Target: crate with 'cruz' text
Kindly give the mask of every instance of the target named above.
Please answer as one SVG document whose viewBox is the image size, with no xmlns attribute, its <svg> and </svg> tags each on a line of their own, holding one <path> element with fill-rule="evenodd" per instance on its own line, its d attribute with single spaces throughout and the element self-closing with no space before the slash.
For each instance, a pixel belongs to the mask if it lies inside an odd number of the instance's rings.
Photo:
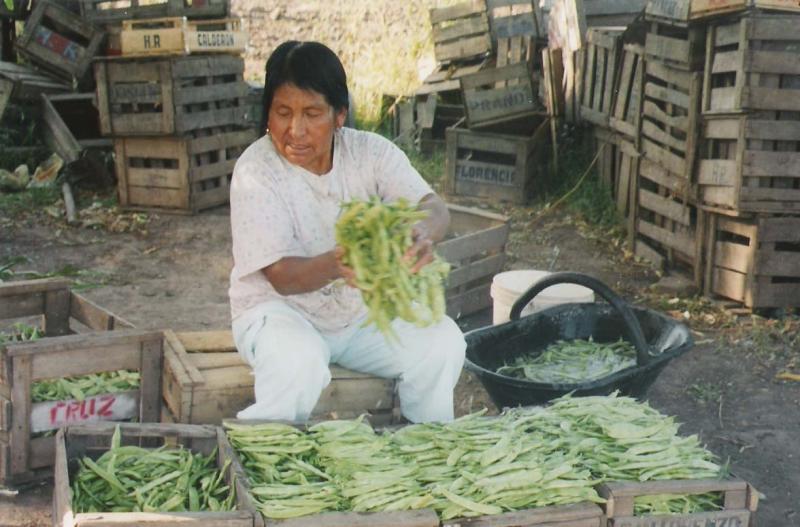
<svg viewBox="0 0 800 527">
<path fill-rule="evenodd" d="M 247 102 L 249 87 L 243 79 L 244 62 L 241 57 L 226 55 L 191 55 L 178 57 L 126 59 L 122 58 L 102 60 L 95 64 L 95 75 L 97 83 L 97 98 L 101 130 L 104 135 L 117 137 L 135 136 L 179 135 L 196 130 L 230 125 L 243 126 L 249 110 Z"/>
<path fill-rule="evenodd" d="M 122 208 L 133 209 L 158 210 L 164 212 L 191 213 L 227 203 L 229 198 L 229 185 L 236 161 L 245 148 L 257 138 L 254 128 L 240 129 L 228 126 L 204 129 L 180 137 L 127 137 L 114 139 L 115 158 L 119 201 Z"/>
<path fill-rule="evenodd" d="M 0 482 L 14 485 L 44 478 L 50 476 L 54 460 L 54 438 L 48 432 L 68 424 L 104 420 L 112 421 L 134 419 L 141 422 L 155 422 L 159 421 L 163 333 L 132 330 L 115 331 L 59 336 L 5 344 L 2 356 L 2 375 L 0 379 L 0 395 L 10 403 L 0 434 Z M 90 376 L 97 373 L 122 372 L 138 372 L 138 382 L 126 381 L 126 389 L 111 389 L 90 395 L 61 396 L 56 391 L 53 396 L 38 401 L 36 387 L 40 382 Z"/>
<path fill-rule="evenodd" d="M 459 126 L 448 128 L 446 132 L 445 193 L 452 196 L 469 196 L 516 203 L 525 203 L 533 190 L 533 182 L 537 173 L 544 173 L 547 140 L 549 129 L 549 120 L 541 121 L 532 120 L 527 123 L 528 129 L 525 133 L 518 135 L 504 134 L 466 129 Z"/>
</svg>

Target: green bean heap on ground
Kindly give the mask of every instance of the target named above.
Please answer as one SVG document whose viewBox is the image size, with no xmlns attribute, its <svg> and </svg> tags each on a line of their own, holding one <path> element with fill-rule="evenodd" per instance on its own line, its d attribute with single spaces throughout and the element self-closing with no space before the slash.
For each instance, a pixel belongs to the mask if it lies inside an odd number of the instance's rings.
<svg viewBox="0 0 800 527">
<path fill-rule="evenodd" d="M 227 425 L 229 438 L 243 459 L 252 493 L 265 517 L 286 518 L 336 510 L 375 511 L 434 508 L 442 520 L 584 501 L 603 502 L 593 487 L 605 481 L 644 481 L 660 479 L 724 478 L 725 472 L 699 443 L 696 436 L 680 437 L 674 420 L 631 398 L 613 395 L 604 397 L 560 398 L 546 408 L 512 409 L 493 419 L 474 413 L 447 424 L 431 423 L 405 426 L 393 433 L 377 434 L 361 421 L 327 422 L 312 426 L 306 434 L 285 424 Z M 719 508 L 718 503 L 705 495 L 637 499 L 637 511 L 660 510 L 668 506 L 674 511 L 692 512 Z"/>
<path fill-rule="evenodd" d="M 115 393 L 137 389 L 140 384 L 140 373 L 135 371 L 120 370 L 80 376 L 43 380 L 34 382 L 31 388 L 31 402 L 56 401 L 70 399 L 81 401 L 88 397 L 108 393 Z M 19 323 L 14 325 L 11 333 L 0 333 L 0 345 L 5 343 L 22 342 L 37 340 L 43 336 L 39 328 Z"/>
<path fill-rule="evenodd" d="M 155 449 L 147 449 L 134 446 L 120 446 L 120 433 L 118 427 L 112 438 L 112 447 L 95 461 L 85 456 L 80 462 L 80 467 L 72 483 L 73 509 L 76 513 L 89 512 L 152 512 L 225 511 L 234 509 L 235 492 L 224 483 L 224 474 L 228 463 L 220 470 L 216 467 L 216 451 L 208 456 L 194 453 L 188 449 L 163 447 Z"/>
<path fill-rule="evenodd" d="M 449 264 L 438 258 L 415 273 L 411 273 L 412 263 L 405 262 L 403 256 L 412 243 L 412 226 L 428 214 L 403 200 L 388 205 L 375 198 L 370 201 L 351 201 L 342 205 L 342 211 L 336 225 L 336 243 L 344 249 L 343 263 L 352 268 L 356 275 L 355 284 L 361 291 L 369 312 L 369 322 L 373 323 L 386 335 L 394 335 L 390 325 L 397 317 L 419 326 L 426 326 L 439 321 L 445 312 L 445 298 L 443 284 L 449 271 Z"/>
<path fill-rule="evenodd" d="M 587 340 L 558 341 L 550 345 L 540 355 L 526 354 L 518 356 L 508 364 L 500 367 L 495 371 L 499 374 L 542 383 L 555 383 L 574 384 L 592 381 L 606 377 L 616 372 L 636 365 L 636 350 L 632 344 L 622 339 L 616 342 L 606 343 L 594 342 L 591 338 Z"/>
</svg>

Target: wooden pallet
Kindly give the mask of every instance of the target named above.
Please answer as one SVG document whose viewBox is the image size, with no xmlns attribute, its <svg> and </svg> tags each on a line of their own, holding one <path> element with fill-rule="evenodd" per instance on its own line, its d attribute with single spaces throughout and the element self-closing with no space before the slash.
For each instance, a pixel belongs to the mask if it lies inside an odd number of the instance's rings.
<svg viewBox="0 0 800 527">
<path fill-rule="evenodd" d="M 615 78 L 617 74 L 617 64 L 621 42 L 622 30 L 617 28 L 589 28 L 586 37 L 586 45 L 583 55 L 582 76 L 580 100 L 580 114 L 582 119 L 598 126 L 608 127 L 612 108 L 612 98 L 617 89 Z"/>
<path fill-rule="evenodd" d="M 663 168 L 645 157 L 640 160 L 639 173 L 636 186 L 636 199 L 634 217 L 635 238 L 634 249 L 635 254 L 648 260 L 659 269 L 681 267 L 690 269 L 698 288 L 702 282 L 702 250 L 705 214 L 691 202 L 687 202 L 679 190 L 668 186 L 674 183 L 674 178 L 670 177 Z"/>
<path fill-rule="evenodd" d="M 705 284 L 706 294 L 713 293 L 744 304 L 749 309 L 791 307 L 800 307 L 800 221 L 800 217 L 780 217 L 759 215 L 752 219 L 733 218 L 711 213 L 707 225 Z"/>
<path fill-rule="evenodd" d="M 795 60 L 800 40 L 797 29 L 800 25 L 800 14 L 765 15 L 747 13 L 738 20 L 711 24 L 708 31 L 706 66 L 704 76 L 702 111 L 706 114 L 752 111 L 776 112 L 772 115 L 777 119 L 781 119 L 781 112 L 800 112 L 800 67 Z"/>
<path fill-rule="evenodd" d="M 536 120 L 547 115 L 545 107 L 539 100 L 540 75 L 532 72 L 529 62 L 523 61 L 466 75 L 460 78 L 467 124 L 470 129 L 484 128 L 488 126 L 503 125 L 511 121 L 525 121 Z"/>
<path fill-rule="evenodd" d="M 701 525 L 733 525 L 745 527 L 752 525 L 758 501 L 758 494 L 752 486 L 741 480 L 667 480 L 661 481 L 606 483 L 599 488 L 599 494 L 607 500 L 604 507 L 608 522 L 608 527 L 649 527 L 653 526 L 690 527 Z M 723 509 L 719 511 L 681 514 L 634 516 L 634 501 L 636 497 L 669 494 L 683 495 L 688 494 L 702 494 L 711 492 L 721 492 L 724 496 Z"/>
<path fill-rule="evenodd" d="M 111 441 L 116 425 L 109 423 L 98 423 L 89 425 L 70 426 L 59 431 L 56 437 L 55 466 L 55 480 L 53 494 L 53 525 L 57 527 L 96 527 L 112 525 L 116 527 L 139 527 L 147 525 L 170 526 L 183 526 L 189 524 L 195 527 L 252 527 L 255 509 L 248 509 L 241 496 L 237 496 L 236 502 L 237 510 L 221 512 L 108 512 L 76 513 L 72 506 L 71 476 L 75 475 L 78 460 L 87 457 L 95 460 L 110 449 Z M 207 456 L 216 450 L 216 465 L 219 470 L 224 470 L 224 478 L 231 489 L 240 487 L 228 462 L 232 449 L 224 433 L 216 427 L 191 425 L 123 423 L 119 425 L 122 444 L 150 448 L 162 446 L 175 447 L 180 446 L 193 452 Z"/>
<path fill-rule="evenodd" d="M 75 162 L 80 158 L 83 151 L 88 148 L 94 148 L 111 149 L 113 143 L 110 139 L 101 137 L 99 126 L 99 116 L 95 104 L 95 93 L 75 93 L 74 94 L 42 95 L 42 109 L 44 142 L 53 151 L 57 153 L 67 163 Z"/>
<path fill-rule="evenodd" d="M 436 252 L 452 266 L 447 282 L 446 291 L 446 303 L 447 315 L 454 319 L 473 314 L 490 307 L 492 303 L 490 288 L 494 275 L 502 271 L 506 259 L 505 248 L 510 230 L 508 217 L 474 208 L 448 204 L 451 220 L 449 237 L 436 245 Z"/>
<path fill-rule="evenodd" d="M 254 402 L 253 374 L 251 369 L 238 354 L 230 331 L 213 331 L 176 334 L 168 330 L 166 334 L 165 366 L 162 391 L 164 399 L 162 421 L 198 424 L 221 424 L 223 419 L 232 418 L 239 412 Z M 385 425 L 396 422 L 400 414 L 395 380 L 381 378 L 331 365 L 332 380 L 322 393 L 312 415 L 311 419 L 355 418 L 367 412 L 372 423 Z"/>
<path fill-rule="evenodd" d="M 71 83 L 75 80 L 82 82 L 90 70 L 92 60 L 99 54 L 104 35 L 99 29 L 79 16 L 56 4 L 48 1 L 37 2 L 37 4 L 25 25 L 25 29 L 16 42 L 17 51 L 27 58 L 30 62 Z"/>
<path fill-rule="evenodd" d="M 796 1 L 790 0 L 652 0 L 647 2 L 645 14 L 648 19 L 661 21 L 673 24 L 687 25 L 692 22 L 708 18 L 737 12 L 752 8 L 783 11 L 800 11 L 800 6 Z"/>
<path fill-rule="evenodd" d="M 687 27 L 683 27 L 656 21 L 648 21 L 649 26 L 645 42 L 645 53 L 647 61 L 654 60 L 673 68 L 688 71 L 702 71 L 705 61 L 706 25 L 691 25 Z"/>
<path fill-rule="evenodd" d="M 549 121 L 546 119 L 532 126 L 527 133 L 519 135 L 502 134 L 478 131 L 457 127 L 448 128 L 446 132 L 445 193 L 452 196 L 471 196 L 515 203 L 525 203 L 530 196 L 534 179 L 538 173 L 544 173 L 547 141 L 549 134 Z"/>
<path fill-rule="evenodd" d="M 766 118 L 760 118 L 761 113 L 749 115 L 707 116 L 703 123 L 703 143 L 698 168 L 699 199 L 703 205 L 716 211 L 734 216 L 758 212 L 763 213 L 800 213 L 800 180 L 797 169 L 800 157 L 797 150 L 800 143 L 800 120 L 771 120 L 767 111 Z"/>
<path fill-rule="evenodd" d="M 464 120 L 464 107 L 462 103 L 455 104 L 442 101 L 442 95 L 438 94 L 425 97 L 417 97 L 414 104 L 416 133 L 414 141 L 417 150 L 424 154 L 431 154 L 437 150 L 441 151 L 446 147 L 445 134 L 447 129 Z"/>
<path fill-rule="evenodd" d="M 636 44 L 624 44 L 615 82 L 616 88 L 613 93 L 609 121 L 610 128 L 626 136 L 638 146 L 640 138 L 641 118 L 643 100 L 645 63 L 644 58 L 644 47 Z"/>
<path fill-rule="evenodd" d="M 254 128 L 234 129 L 230 127 L 209 128 L 184 137 L 128 137 L 114 139 L 114 145 L 119 201 L 121 207 L 133 210 L 152 210 L 177 213 L 192 214 L 202 210 L 227 203 L 229 198 L 229 186 L 235 163 L 242 151 L 257 138 Z"/>
<path fill-rule="evenodd" d="M 120 47 L 121 55 L 127 57 L 140 57 L 164 55 L 187 55 L 201 53 L 217 53 L 242 54 L 245 50 L 248 38 L 247 33 L 242 30 L 240 18 L 189 21 L 184 17 L 167 17 L 155 19 L 123 21 L 120 36 Z"/>
<path fill-rule="evenodd" d="M 248 112 L 246 101 L 249 89 L 243 78 L 244 63 L 242 58 L 224 55 L 198 56 L 144 59 L 112 59 L 99 61 L 94 65 L 97 84 L 97 99 L 101 130 L 104 135 L 117 137 L 132 136 L 178 135 L 196 130 L 229 125 L 241 126 Z"/>
<path fill-rule="evenodd" d="M 699 73 L 692 73 L 674 69 L 654 61 L 647 61 L 646 66 L 646 75 L 641 127 L 641 149 L 644 156 L 662 167 L 684 187 L 684 194 L 691 199 L 695 198 L 696 190 L 693 177 L 698 146 L 699 116 L 699 106 L 701 91 L 701 78 Z"/>
<path fill-rule="evenodd" d="M 158 332 L 146 332 L 134 330 L 122 330 L 113 332 L 71 335 L 41 339 L 30 342 L 7 344 L 2 359 L 4 372 L 0 382 L 0 396 L 6 399 L 5 408 L 11 410 L 6 429 L 0 433 L 0 480 L 7 484 L 17 484 L 49 477 L 54 460 L 55 437 L 34 435 L 35 431 L 53 429 L 67 424 L 99 420 L 136 419 L 140 422 L 158 422 L 160 417 L 160 391 L 163 335 Z M 84 375 L 119 370 L 140 371 L 140 389 L 112 394 L 102 394 L 86 398 L 82 401 L 68 400 L 33 403 L 31 396 L 32 383 L 42 380 Z"/>
<path fill-rule="evenodd" d="M 142 19 L 166 17 L 185 17 L 189 19 L 210 18 L 224 18 L 230 15 L 230 5 L 229 0 L 203 0 L 199 1 L 171 0 L 80 0 L 82 17 L 89 21 L 96 23 L 110 23 L 133 19 Z"/>
<path fill-rule="evenodd" d="M 492 44 L 486 5 L 485 0 L 471 0 L 448 7 L 429 9 L 429 17 L 432 28 L 432 35 L 434 46 L 434 54 L 437 62 L 442 63 L 471 59 L 488 55 L 492 50 Z"/>
</svg>

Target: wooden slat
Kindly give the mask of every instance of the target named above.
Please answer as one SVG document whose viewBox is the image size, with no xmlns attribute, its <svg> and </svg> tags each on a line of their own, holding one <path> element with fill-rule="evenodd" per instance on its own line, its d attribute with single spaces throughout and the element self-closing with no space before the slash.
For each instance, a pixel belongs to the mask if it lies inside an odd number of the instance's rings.
<svg viewBox="0 0 800 527">
<path fill-rule="evenodd" d="M 187 352 L 192 353 L 227 352 L 236 350 L 231 330 L 218 330 L 215 331 L 179 332 L 175 334 L 183 345 Z"/>
<path fill-rule="evenodd" d="M 673 232 L 665 228 L 654 225 L 643 220 L 639 219 L 637 223 L 637 232 L 667 247 L 677 250 L 690 257 L 693 257 L 695 253 L 695 242 L 693 238 Z"/>
<path fill-rule="evenodd" d="M 689 207 L 668 197 L 661 196 L 655 193 L 639 188 L 639 205 L 643 208 L 687 226 L 691 226 L 691 216 Z"/>
<path fill-rule="evenodd" d="M 311 516 L 284 520 L 279 523 L 283 527 L 439 527 L 439 518 L 431 508 L 414 511 L 367 513 L 339 512 L 324 513 Z M 267 524 L 272 525 L 272 521 Z"/>
</svg>

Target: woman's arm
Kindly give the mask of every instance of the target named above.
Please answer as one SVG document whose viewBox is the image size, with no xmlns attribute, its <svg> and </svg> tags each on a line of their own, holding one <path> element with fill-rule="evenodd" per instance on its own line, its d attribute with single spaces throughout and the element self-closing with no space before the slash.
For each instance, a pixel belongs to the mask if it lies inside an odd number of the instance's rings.
<svg viewBox="0 0 800 527">
<path fill-rule="evenodd" d="M 435 243 L 443 239 L 447 233 L 450 221 L 450 214 L 445 202 L 434 193 L 430 193 L 423 197 L 418 204 L 419 209 L 428 212 L 428 216 L 415 225 L 412 232 L 414 243 L 406 252 L 405 256 L 408 262 L 414 262 L 411 271 L 416 272 L 433 260 L 434 256 L 433 247 Z"/>
<path fill-rule="evenodd" d="M 345 277 L 336 255 L 335 249 L 313 257 L 285 257 L 263 269 L 263 273 L 278 293 L 284 296 L 312 292 L 324 287 L 336 279 Z"/>
</svg>

